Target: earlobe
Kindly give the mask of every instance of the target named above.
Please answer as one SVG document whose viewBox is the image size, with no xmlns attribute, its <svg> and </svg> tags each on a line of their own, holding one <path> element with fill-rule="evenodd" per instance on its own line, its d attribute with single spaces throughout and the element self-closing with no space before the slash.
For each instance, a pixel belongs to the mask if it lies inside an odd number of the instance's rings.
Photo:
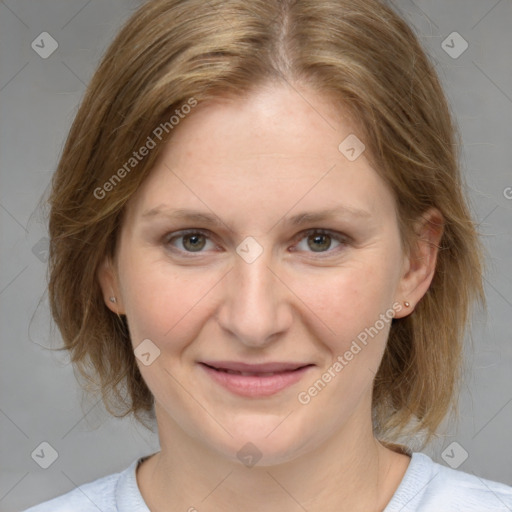
<svg viewBox="0 0 512 512">
<path fill-rule="evenodd" d="M 109 257 L 106 257 L 99 267 L 98 269 L 97 276 L 102 292 L 105 304 L 112 311 L 117 314 L 123 314 L 121 301 L 116 276 Z"/>
<path fill-rule="evenodd" d="M 415 230 L 417 237 L 413 246 L 407 259 L 408 263 L 407 267 L 401 279 L 398 290 L 399 295 L 397 299 L 401 302 L 405 301 L 409 303 L 411 307 L 403 308 L 400 313 L 395 316 L 398 318 L 410 314 L 429 288 L 435 273 L 438 253 L 444 229 L 443 215 L 435 208 L 431 208 L 418 220 L 415 226 Z"/>
</svg>

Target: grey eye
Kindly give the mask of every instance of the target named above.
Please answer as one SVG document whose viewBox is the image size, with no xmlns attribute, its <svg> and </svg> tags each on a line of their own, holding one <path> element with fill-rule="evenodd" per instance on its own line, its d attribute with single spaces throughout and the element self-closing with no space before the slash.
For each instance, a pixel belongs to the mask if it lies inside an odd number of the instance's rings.
<svg viewBox="0 0 512 512">
<path fill-rule="evenodd" d="M 205 235 L 198 233 L 191 234 L 187 234 L 180 237 L 178 237 L 183 239 L 182 245 L 187 251 L 194 252 L 202 250 L 206 244 Z"/>
<path fill-rule="evenodd" d="M 299 242 L 296 246 L 296 250 L 308 252 L 321 253 L 328 253 L 335 252 L 335 250 L 348 243 L 348 239 L 344 236 L 335 232 L 318 229 L 312 229 L 301 235 L 299 239 Z M 300 246 L 305 243 L 308 245 Z M 335 245 L 333 247 L 333 241 Z"/>
<path fill-rule="evenodd" d="M 173 233 L 174 236 L 166 235 L 165 242 L 166 245 L 181 252 L 190 253 L 200 253 L 204 249 L 208 242 L 214 245 L 210 240 L 210 238 L 207 233 L 204 233 L 199 230 L 191 230 L 189 231 L 183 231 L 179 233 Z"/>
<path fill-rule="evenodd" d="M 315 252 L 322 252 L 330 248 L 332 239 L 330 235 L 321 233 L 311 234 L 307 236 L 308 243 L 308 247 L 309 247 Z"/>
</svg>

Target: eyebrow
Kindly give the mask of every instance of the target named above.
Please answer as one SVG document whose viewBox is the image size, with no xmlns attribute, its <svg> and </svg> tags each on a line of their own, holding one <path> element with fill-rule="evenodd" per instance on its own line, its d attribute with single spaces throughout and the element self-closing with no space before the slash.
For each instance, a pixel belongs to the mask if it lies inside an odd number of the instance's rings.
<svg viewBox="0 0 512 512">
<path fill-rule="evenodd" d="M 368 219 L 372 217 L 371 213 L 365 210 L 340 205 L 338 207 L 311 212 L 304 212 L 288 217 L 283 217 L 280 221 L 284 221 L 286 225 L 295 226 L 316 222 L 331 220 L 341 217 L 356 219 Z M 214 227 L 218 227 L 225 226 L 225 223 L 216 216 L 209 213 L 184 208 L 170 209 L 165 205 L 161 205 L 154 208 L 149 209 L 143 212 L 141 216 L 144 219 L 148 219 L 163 216 L 173 220 L 177 220 L 202 223 Z"/>
</svg>

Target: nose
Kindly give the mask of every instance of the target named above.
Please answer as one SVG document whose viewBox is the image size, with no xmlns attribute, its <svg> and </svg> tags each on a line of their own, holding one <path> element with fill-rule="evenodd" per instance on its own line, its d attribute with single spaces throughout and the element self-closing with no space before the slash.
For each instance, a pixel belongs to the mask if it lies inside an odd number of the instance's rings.
<svg viewBox="0 0 512 512">
<path fill-rule="evenodd" d="M 226 275 L 223 285 L 223 301 L 217 316 L 220 326 L 233 335 L 240 343 L 253 348 L 264 347 L 276 340 L 279 334 L 283 334 L 290 326 L 292 321 L 292 313 L 289 299 L 291 293 L 281 279 L 278 271 L 272 267 L 269 251 L 265 250 L 254 262 L 249 263 L 237 255 L 235 261 L 233 270 Z"/>
</svg>

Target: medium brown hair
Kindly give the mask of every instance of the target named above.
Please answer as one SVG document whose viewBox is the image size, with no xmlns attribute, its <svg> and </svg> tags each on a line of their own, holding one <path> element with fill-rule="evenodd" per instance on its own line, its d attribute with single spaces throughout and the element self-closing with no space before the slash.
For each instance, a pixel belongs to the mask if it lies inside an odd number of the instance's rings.
<svg viewBox="0 0 512 512">
<path fill-rule="evenodd" d="M 71 129 L 52 183 L 50 221 L 49 295 L 51 311 L 72 360 L 90 390 L 99 388 L 108 411 L 119 417 L 133 412 L 137 419 L 154 418 L 153 397 L 138 371 L 125 317 L 117 316 L 106 307 L 96 274 L 105 256 L 113 257 L 125 205 L 146 178 L 175 127 L 169 121 L 174 112 L 192 100 L 200 103 L 221 96 L 240 97 L 272 82 L 304 85 L 331 99 L 333 106 L 357 121 L 358 135 L 366 146 L 366 156 L 394 194 L 403 249 L 408 250 L 415 244 L 414 222 L 433 206 L 444 216 L 444 229 L 432 284 L 411 315 L 392 321 L 388 342 L 373 388 L 373 416 L 375 436 L 384 441 L 395 442 L 400 435 L 424 432 L 428 441 L 456 400 L 462 365 L 462 344 L 474 299 L 486 305 L 482 283 L 482 247 L 468 208 L 459 167 L 460 138 L 436 72 L 411 28 L 392 8 L 376 0 L 152 0 L 141 6 L 124 26 L 106 52 L 86 92 Z M 135 150 L 146 144 L 158 126 L 166 126 L 161 141 L 132 168 L 126 167 Z M 109 191 L 99 199 L 98 188 Z"/>
</svg>

